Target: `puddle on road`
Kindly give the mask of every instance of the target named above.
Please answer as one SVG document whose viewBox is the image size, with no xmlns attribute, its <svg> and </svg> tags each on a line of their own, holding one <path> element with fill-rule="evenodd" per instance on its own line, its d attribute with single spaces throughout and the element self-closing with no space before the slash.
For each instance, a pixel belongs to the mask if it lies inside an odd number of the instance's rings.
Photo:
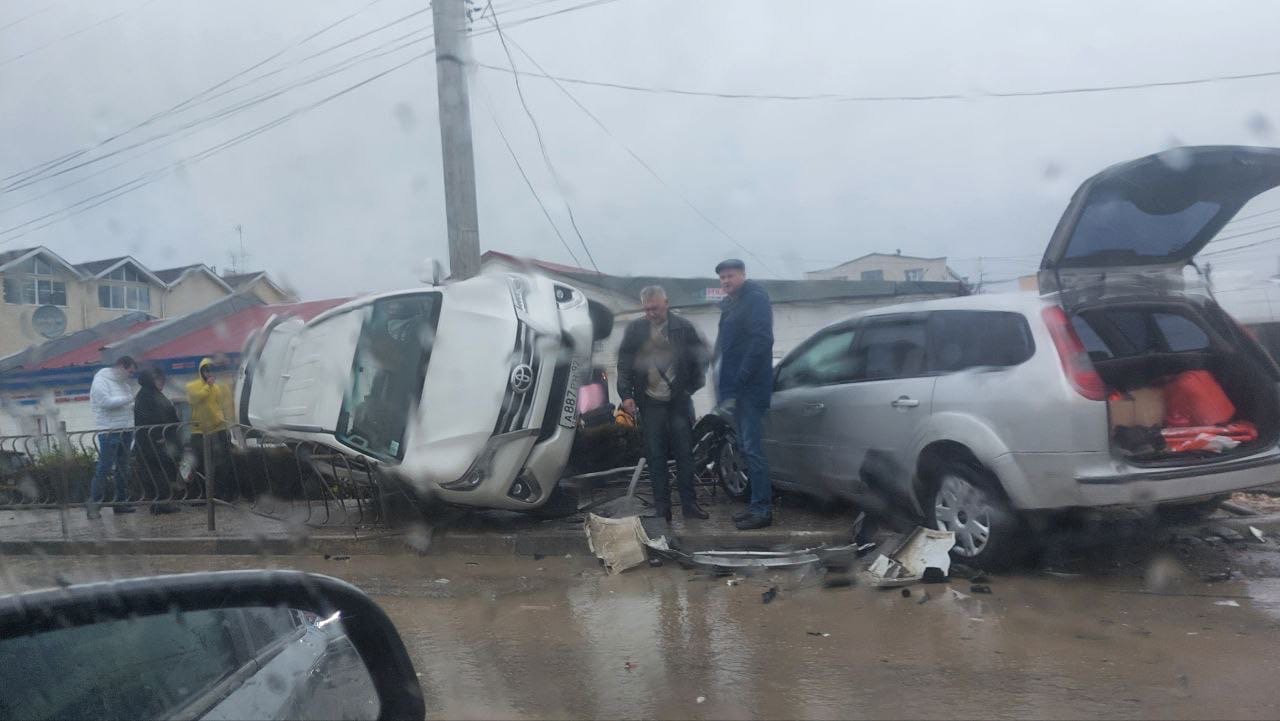
<svg viewBox="0 0 1280 721">
<path fill-rule="evenodd" d="M 356 557 L 350 559 L 219 557 L 4 559 L 3 590 L 46 584 L 55 573 L 71 583 L 95 578 L 240 567 L 292 567 L 342 577 L 371 592 L 396 623 L 419 671 L 432 718 L 544 717 L 843 718 L 854 716 L 945 718 L 970 717 L 1271 717 L 1280 700 L 1273 678 L 1280 656 L 1276 643 L 1280 579 L 1205 584 L 1192 575 L 1161 596 L 1148 592 L 1141 577 L 990 577 L 991 594 L 973 593 L 971 581 L 912 585 L 909 596 L 862 587 L 823 589 L 819 577 L 784 572 L 741 579 L 738 583 L 669 565 L 609 577 L 589 558 L 426 557 Z M 780 592 L 766 605 L 761 595 L 775 585 Z M 1240 607 L 1215 605 L 1238 596 Z"/>
</svg>

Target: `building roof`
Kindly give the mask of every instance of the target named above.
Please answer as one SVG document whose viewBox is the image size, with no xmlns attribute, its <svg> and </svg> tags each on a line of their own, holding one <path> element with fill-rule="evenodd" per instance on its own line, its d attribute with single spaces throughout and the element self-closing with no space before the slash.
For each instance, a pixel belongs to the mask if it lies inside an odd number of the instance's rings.
<svg viewBox="0 0 1280 721">
<path fill-rule="evenodd" d="M 944 295 L 961 295 L 965 293 L 963 284 L 948 282 L 908 282 L 829 280 L 756 280 L 768 293 L 773 303 L 800 302 L 813 302 L 843 298 L 878 297 L 937 294 Z M 672 307 L 686 307 L 719 303 L 723 296 L 718 278 L 678 278 L 647 276 L 620 277 L 597 274 L 583 275 L 561 273 L 576 285 L 597 287 L 634 300 L 638 306 L 640 290 L 649 285 L 663 286 Z"/>
<path fill-rule="evenodd" d="M 193 264 L 191 265 L 153 271 L 155 276 L 167 284 L 171 285 L 180 278 L 183 274 L 206 266 L 202 264 Z"/>
<path fill-rule="evenodd" d="M 347 298 L 314 301 L 274 305 L 259 305 L 243 310 L 204 326 L 192 332 L 147 350 L 141 357 L 147 360 L 159 360 L 200 356 L 229 355 L 239 353 L 250 334 L 262 327 L 272 315 L 283 314 L 295 315 L 306 321 L 329 309 L 347 302 Z"/>
<path fill-rule="evenodd" d="M 36 346 L 31 346 L 0 360 L 0 373 L 19 368 L 34 368 L 42 365 L 48 360 L 90 348 L 97 354 L 102 347 L 120 337 L 127 332 L 137 332 L 146 327 L 145 323 L 155 320 L 149 315 L 142 312 L 130 312 L 92 327 L 71 333 Z M 68 357 L 61 360 L 65 363 L 75 363 L 77 359 Z"/>
<path fill-rule="evenodd" d="M 495 251 L 487 251 L 482 257 L 483 262 L 503 262 L 553 274 L 587 291 L 593 288 L 621 299 L 627 299 L 638 307 L 640 290 L 654 284 L 663 287 L 673 308 L 718 304 L 723 296 L 718 278 L 687 278 L 648 276 L 614 276 L 580 268 L 519 257 Z M 911 295 L 964 295 L 968 293 L 963 283 L 930 281 L 914 282 L 831 280 L 757 280 L 769 294 L 773 302 L 812 302 L 841 298 L 906 296 Z"/>
<path fill-rule="evenodd" d="M 517 256 L 497 251 L 489 250 L 482 255 L 482 262 L 493 261 L 503 261 L 515 265 L 527 265 L 554 273 L 567 273 L 593 275 L 603 275 L 598 271 L 531 258 Z"/>
<path fill-rule="evenodd" d="M 260 271 L 259 272 L 243 273 L 225 274 L 221 276 L 224 281 L 233 288 L 238 290 L 243 286 L 249 284 L 266 273 Z"/>
<path fill-rule="evenodd" d="M 36 249 L 37 248 L 25 248 L 23 249 L 11 250 L 0 252 L 0 266 L 22 257 Z"/>
<path fill-rule="evenodd" d="M 109 268 L 114 266 L 127 259 L 127 256 L 117 257 L 80 263 L 75 265 L 75 268 L 88 275 L 93 276 L 98 274 Z"/>
<path fill-rule="evenodd" d="M 292 314 L 307 320 L 350 300 L 343 298 L 297 303 L 266 305 L 255 298 L 233 295 L 205 309 L 177 319 L 152 319 L 140 313 L 133 313 L 58 340 L 55 354 L 35 355 L 45 347 L 36 348 L 0 361 L 0 388 L 12 390 L 57 386 L 88 384 L 97 369 L 126 354 L 144 362 L 165 368 L 173 375 L 193 370 L 196 359 L 208 356 L 238 356 L 247 338 L 274 314 Z"/>
<path fill-rule="evenodd" d="M 889 253 L 873 252 L 840 263 L 831 267 L 808 272 L 818 273 L 836 270 L 848 265 L 864 260 L 878 257 L 937 262 L 945 262 L 947 260 L 947 256 L 937 257 L 924 257 Z"/>
<path fill-rule="evenodd" d="M 228 283 L 211 268 L 203 263 L 198 263 L 184 266 L 153 271 L 153 275 L 169 287 L 176 285 L 182 278 L 191 273 L 204 273 L 217 284 L 232 293 L 236 288 Z"/>
<path fill-rule="evenodd" d="M 67 269 L 72 275 L 81 276 L 82 271 L 46 247 L 37 246 L 0 253 L 0 268 L 38 255 L 42 255 Z"/>
<path fill-rule="evenodd" d="M 237 292 L 244 290 L 259 280 L 266 282 L 269 286 L 281 295 L 287 297 L 295 297 L 294 293 L 282 287 L 274 281 L 266 271 L 259 271 L 250 273 L 227 274 L 221 277 L 222 281 Z"/>
<path fill-rule="evenodd" d="M 112 332 L 105 333 L 79 347 L 57 355 L 49 356 L 29 367 L 29 370 L 41 370 L 79 366 L 96 366 L 103 365 L 102 352 L 106 346 L 142 331 L 162 321 L 151 319 L 135 323 Z"/>
<path fill-rule="evenodd" d="M 152 282 L 161 286 L 168 285 L 155 275 L 151 270 L 131 256 L 123 256 L 114 258 L 83 263 L 75 267 L 88 277 L 104 277 L 118 268 L 125 265 L 132 265 Z"/>
</svg>

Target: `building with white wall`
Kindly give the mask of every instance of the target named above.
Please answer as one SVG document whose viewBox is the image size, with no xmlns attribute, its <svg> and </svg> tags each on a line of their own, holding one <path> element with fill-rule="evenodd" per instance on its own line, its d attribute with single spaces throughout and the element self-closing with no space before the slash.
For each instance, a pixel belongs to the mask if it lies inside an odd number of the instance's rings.
<svg viewBox="0 0 1280 721">
<path fill-rule="evenodd" d="M 871 253 L 830 268 L 805 273 L 805 279 L 812 280 L 884 281 L 895 282 L 932 282 L 961 283 L 965 281 L 947 266 L 947 257 L 929 258 L 903 255 L 899 252 L 894 254 Z"/>
<path fill-rule="evenodd" d="M 598 345 L 595 364 L 606 369 L 611 385 L 616 377 L 617 353 L 625 324 L 643 315 L 639 299 L 640 289 L 650 285 L 660 285 L 666 290 L 672 310 L 692 322 L 710 346 L 716 338 L 720 313 L 719 303 L 724 296 L 717 278 L 683 278 L 640 276 L 622 277 L 490 251 L 484 254 L 483 264 L 527 268 L 543 273 L 582 290 L 589 298 L 605 305 L 615 314 L 614 333 Z M 864 310 L 895 304 L 962 295 L 967 292 L 965 285 L 957 280 L 912 282 L 828 280 L 759 280 L 771 298 L 774 315 L 774 360 L 778 360 L 817 330 Z M 714 406 L 712 379 L 708 378 L 708 386 L 695 397 L 695 411 L 701 415 Z"/>
</svg>

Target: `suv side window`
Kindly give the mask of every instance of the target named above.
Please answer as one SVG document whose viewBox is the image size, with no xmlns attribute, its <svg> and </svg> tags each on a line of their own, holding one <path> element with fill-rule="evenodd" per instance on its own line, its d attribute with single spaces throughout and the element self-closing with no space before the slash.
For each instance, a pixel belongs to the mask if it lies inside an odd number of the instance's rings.
<svg viewBox="0 0 1280 721">
<path fill-rule="evenodd" d="M 1011 367 L 1029 360 L 1034 354 L 1034 343 L 1027 320 L 1020 313 L 988 311 L 940 311 L 931 314 L 929 321 L 929 336 L 932 344 L 930 370 L 937 372 L 954 372 L 977 367 Z"/>
<path fill-rule="evenodd" d="M 775 392 L 798 387 L 823 385 L 845 382 L 851 379 L 853 371 L 853 345 L 856 338 L 856 329 L 851 325 L 829 331 L 814 338 L 795 355 L 780 365 L 775 383 Z"/>
<path fill-rule="evenodd" d="M 854 380 L 875 380 L 910 377 L 922 375 L 926 372 L 926 355 L 927 339 L 925 318 L 921 316 L 893 316 L 866 320 L 861 331 L 861 339 L 854 356 Z"/>
</svg>

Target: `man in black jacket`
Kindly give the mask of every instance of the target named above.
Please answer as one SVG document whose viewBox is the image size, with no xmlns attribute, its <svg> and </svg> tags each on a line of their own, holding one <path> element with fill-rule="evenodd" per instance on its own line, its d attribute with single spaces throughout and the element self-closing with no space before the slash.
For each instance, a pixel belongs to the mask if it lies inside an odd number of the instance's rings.
<svg viewBox="0 0 1280 721">
<path fill-rule="evenodd" d="M 143 370 L 138 376 L 140 388 L 134 402 L 134 424 L 139 427 L 135 434 L 134 446 L 141 459 L 142 472 L 154 492 L 157 502 L 152 504 L 151 513 L 174 513 L 180 510 L 175 504 L 164 502 L 173 499 L 173 484 L 180 474 L 175 458 L 182 451 L 178 435 L 180 419 L 173 404 L 164 394 L 165 376 L 159 368 Z"/>
<path fill-rule="evenodd" d="M 624 409 L 633 415 L 638 411 L 646 442 L 647 458 L 657 513 L 669 521 L 671 517 L 671 497 L 667 472 L 668 459 L 674 455 L 677 471 L 677 483 L 684 518 L 706 519 L 710 517 L 697 503 L 693 484 L 695 475 L 692 432 L 693 412 L 691 396 L 704 385 L 708 353 L 707 346 L 690 322 L 668 311 L 668 301 L 664 288 L 650 285 L 641 291 L 641 301 L 646 316 L 627 325 L 619 351 L 617 388 Z"/>
</svg>

